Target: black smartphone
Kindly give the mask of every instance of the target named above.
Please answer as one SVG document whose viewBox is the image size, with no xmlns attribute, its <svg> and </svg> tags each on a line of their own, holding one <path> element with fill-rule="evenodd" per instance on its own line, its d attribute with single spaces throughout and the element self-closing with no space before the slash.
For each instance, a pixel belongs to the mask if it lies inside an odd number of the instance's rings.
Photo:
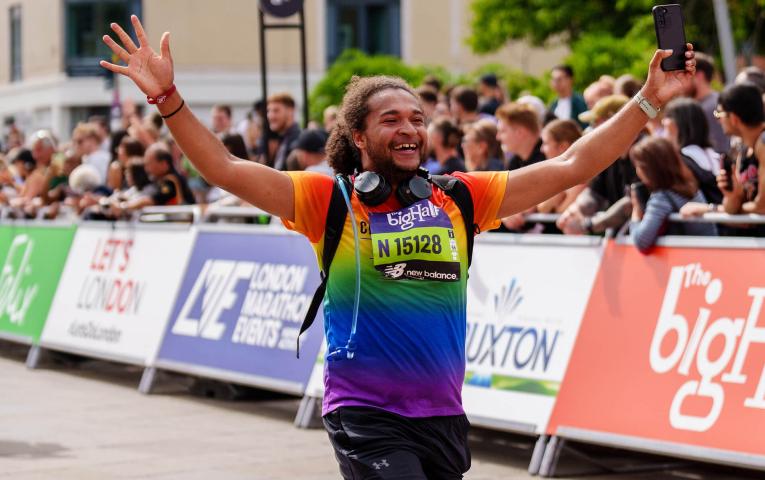
<svg viewBox="0 0 765 480">
<path fill-rule="evenodd" d="M 635 182 L 630 185 L 630 187 L 636 194 L 637 198 L 642 210 L 645 210 L 647 204 L 650 196 L 650 192 L 646 186 L 646 185 L 641 182 Z"/>
<path fill-rule="evenodd" d="M 727 180 L 727 187 L 724 189 L 728 191 L 733 191 L 733 180 L 732 176 L 733 168 L 733 159 L 727 154 L 722 154 L 720 157 L 720 165 L 721 169 L 725 172 Z"/>
<path fill-rule="evenodd" d="M 679 4 L 655 5 L 652 10 L 657 41 L 659 49 L 669 49 L 673 50 L 672 55 L 661 62 L 661 67 L 663 71 L 685 70 L 685 65 L 686 39 L 684 29 L 684 22 L 681 8 Z"/>
</svg>

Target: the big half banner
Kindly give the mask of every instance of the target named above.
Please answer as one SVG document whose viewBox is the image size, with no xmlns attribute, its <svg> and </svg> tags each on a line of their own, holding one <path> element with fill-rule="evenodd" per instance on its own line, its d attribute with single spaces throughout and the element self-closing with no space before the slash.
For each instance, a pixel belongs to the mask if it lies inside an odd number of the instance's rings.
<svg viewBox="0 0 765 480">
<path fill-rule="evenodd" d="M 0 275 L 0 335 L 30 343 L 37 343 L 46 320 L 75 232 L 75 226 L 25 226 L 12 224 L 0 227 L 0 260 L 2 264 Z"/>
<path fill-rule="evenodd" d="M 658 248 L 650 256 L 641 255 L 633 246 L 611 244 L 607 249 L 549 427 L 549 433 L 559 434 L 568 428 L 654 442 L 669 452 L 676 451 L 671 445 L 703 447 L 705 456 L 686 452 L 690 456 L 720 457 L 715 452 L 743 454 L 751 459 L 757 455 L 762 466 L 765 453 L 765 321 L 763 313 L 765 294 L 765 250 Z"/>
<path fill-rule="evenodd" d="M 287 232 L 255 232 L 251 227 L 247 233 L 234 231 L 200 231 L 177 300 L 173 308 L 157 363 L 159 367 L 195 371 L 212 377 L 233 380 L 299 394 L 304 392 L 323 339 L 323 327 L 320 313 L 312 328 L 302 336 L 300 358 L 296 359 L 296 344 L 299 329 L 319 279 L 315 255 L 309 244 L 303 237 Z"/>
<path fill-rule="evenodd" d="M 143 229 L 133 226 L 84 225 L 78 229 L 41 340 L 43 346 L 143 365 L 150 364 L 155 356 L 189 256 L 194 236 L 190 229 L 156 228 Z"/>
<path fill-rule="evenodd" d="M 468 285 L 468 304 L 466 350 L 467 365 L 463 396 L 465 410 L 474 422 L 505 427 L 538 434 L 544 431 L 566 369 L 584 310 L 600 261 L 601 246 L 597 245 L 562 241 L 560 245 L 509 245 L 488 237 L 477 242 Z"/>
</svg>

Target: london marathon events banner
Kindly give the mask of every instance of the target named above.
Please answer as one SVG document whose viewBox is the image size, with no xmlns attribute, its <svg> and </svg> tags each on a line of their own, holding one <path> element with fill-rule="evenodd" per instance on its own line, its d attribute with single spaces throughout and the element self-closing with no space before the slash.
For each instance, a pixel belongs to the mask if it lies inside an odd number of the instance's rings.
<svg viewBox="0 0 765 480">
<path fill-rule="evenodd" d="M 303 393 L 323 339 L 323 327 L 320 313 L 311 329 L 302 336 L 300 360 L 296 358 L 296 343 L 298 331 L 319 279 L 315 255 L 309 244 L 303 237 L 288 232 L 254 233 L 200 231 L 158 356 L 159 367 L 173 368 L 169 363 L 213 369 L 229 379 L 231 373 L 248 378 L 248 382 L 268 387 L 280 382 L 283 390 Z"/>
<path fill-rule="evenodd" d="M 145 365 L 151 363 L 159 345 L 191 248 L 194 235 L 188 229 L 158 228 L 143 229 L 127 226 L 114 229 L 106 225 L 83 224 L 78 230 L 47 322 L 41 338 L 41 345 L 57 349 L 78 351 L 87 354 Z"/>
<path fill-rule="evenodd" d="M 34 343 L 38 342 L 50 308 L 76 230 L 75 226 L 30 226 L 10 225 L 0 227 L 0 259 L 2 266 L 0 272 L 0 332 Z"/>
<path fill-rule="evenodd" d="M 492 423 L 525 424 L 521 431 L 533 425 L 536 435 L 544 432 L 571 354 L 583 314 L 600 262 L 601 247 L 592 244 L 588 246 L 564 243 L 560 245 L 512 245 L 489 238 L 477 240 L 468 286 L 466 350 L 467 367 L 463 395 L 464 410 L 478 423 Z"/>
</svg>

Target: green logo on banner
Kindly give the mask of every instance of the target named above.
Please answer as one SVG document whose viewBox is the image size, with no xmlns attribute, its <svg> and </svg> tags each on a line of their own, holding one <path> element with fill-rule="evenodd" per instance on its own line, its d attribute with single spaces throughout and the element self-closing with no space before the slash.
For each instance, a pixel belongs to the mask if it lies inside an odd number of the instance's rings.
<svg viewBox="0 0 765 480">
<path fill-rule="evenodd" d="M 74 235 L 75 227 L 47 227 L 3 226 L 0 230 L 0 332 L 15 337 L 22 337 L 34 342 L 38 341 L 52 302 Z"/>
</svg>

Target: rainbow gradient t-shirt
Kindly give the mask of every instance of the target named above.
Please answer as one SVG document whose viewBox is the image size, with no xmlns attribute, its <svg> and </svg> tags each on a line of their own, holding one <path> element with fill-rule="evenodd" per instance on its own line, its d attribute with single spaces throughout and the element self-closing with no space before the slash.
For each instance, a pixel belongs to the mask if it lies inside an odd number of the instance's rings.
<svg viewBox="0 0 765 480">
<path fill-rule="evenodd" d="M 403 218 L 398 212 L 408 213 L 393 195 L 383 205 L 367 207 L 353 193 L 351 200 L 359 234 L 361 269 L 361 288 L 354 357 L 325 362 L 323 416 L 342 406 L 375 407 L 410 418 L 464 414 L 461 397 L 465 366 L 467 252 L 466 231 L 458 206 L 448 195 L 433 185 L 433 196 L 423 204 L 407 208 L 417 208 L 436 219 L 431 231 L 448 228 L 450 238 L 437 251 L 449 253 L 458 264 L 459 278 L 453 281 L 404 278 L 393 278 L 375 266 L 373 250 L 383 244 L 385 232 L 377 234 L 373 243 L 375 219 L 387 213 Z M 328 352 L 346 345 L 350 334 L 356 279 L 355 245 L 350 216 L 348 214 L 340 243 L 333 261 L 324 304 L 324 321 Z M 314 247 L 320 264 L 326 215 L 334 180 L 326 175 L 307 172 L 289 172 L 294 184 L 295 206 L 295 222 L 284 221 L 285 227 L 306 235 Z M 454 173 L 466 185 L 473 199 L 475 222 L 481 231 L 496 228 L 499 222 L 496 217 L 506 188 L 507 172 Z M 424 243 L 417 246 L 425 251 Z"/>
</svg>

